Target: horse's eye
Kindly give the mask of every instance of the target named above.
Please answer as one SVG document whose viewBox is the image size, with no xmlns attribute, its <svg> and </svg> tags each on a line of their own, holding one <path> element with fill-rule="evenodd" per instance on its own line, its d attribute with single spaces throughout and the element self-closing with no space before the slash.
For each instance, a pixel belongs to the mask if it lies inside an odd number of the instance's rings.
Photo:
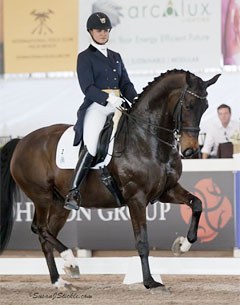
<svg viewBox="0 0 240 305">
<path fill-rule="evenodd" d="M 185 109 L 190 111 L 191 110 L 194 108 L 194 103 L 192 102 L 190 102 L 185 105 Z"/>
</svg>

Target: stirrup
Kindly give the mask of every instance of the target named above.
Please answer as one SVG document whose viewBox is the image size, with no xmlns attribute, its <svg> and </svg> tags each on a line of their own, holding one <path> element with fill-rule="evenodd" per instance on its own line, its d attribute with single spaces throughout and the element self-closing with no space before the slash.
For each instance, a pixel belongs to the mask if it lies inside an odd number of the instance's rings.
<svg viewBox="0 0 240 305">
<path fill-rule="evenodd" d="M 78 189 L 72 189 L 74 190 L 70 190 L 69 194 L 66 197 L 65 201 L 64 208 L 68 210 L 78 210 L 80 206 L 80 204 L 81 198 L 80 193 Z"/>
</svg>

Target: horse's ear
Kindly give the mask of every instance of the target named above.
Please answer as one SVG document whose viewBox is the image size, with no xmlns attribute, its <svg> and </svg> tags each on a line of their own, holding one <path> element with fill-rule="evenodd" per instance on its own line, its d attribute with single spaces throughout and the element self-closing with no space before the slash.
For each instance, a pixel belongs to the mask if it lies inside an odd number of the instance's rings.
<svg viewBox="0 0 240 305">
<path fill-rule="evenodd" d="M 204 81 L 205 86 L 206 88 L 210 86 L 216 82 L 220 76 L 222 74 L 218 74 L 214 76 L 214 77 L 207 81 Z"/>
</svg>

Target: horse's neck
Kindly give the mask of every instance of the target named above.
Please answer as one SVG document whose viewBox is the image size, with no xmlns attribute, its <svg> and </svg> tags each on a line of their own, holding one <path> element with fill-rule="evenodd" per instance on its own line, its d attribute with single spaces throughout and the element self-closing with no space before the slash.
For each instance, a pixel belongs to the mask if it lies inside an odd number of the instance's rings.
<svg viewBox="0 0 240 305">
<path fill-rule="evenodd" d="M 170 94 L 175 90 L 180 88 L 184 86 L 185 80 L 181 73 L 174 75 L 169 75 L 161 79 L 157 80 L 151 84 L 146 88 L 140 96 L 138 101 L 132 110 L 132 112 L 135 116 L 147 119 L 147 120 L 153 124 L 161 124 L 162 127 L 173 129 L 174 128 L 173 119 L 173 109 L 171 109 L 175 106 L 171 104 Z"/>
<path fill-rule="evenodd" d="M 142 97 L 132 110 L 131 115 L 135 116 L 140 123 L 142 121 L 147 122 L 151 125 L 161 126 L 166 128 L 170 128 L 169 124 L 171 124 L 172 118 L 170 117 L 171 115 L 171 111 L 169 111 L 169 107 L 168 96 L 166 95 L 161 95 L 157 94 L 153 95 L 153 93 L 150 97 L 146 95 Z"/>
<path fill-rule="evenodd" d="M 130 118 L 129 132 L 129 136 L 136 141 L 150 143 L 155 143 L 154 146 L 157 150 L 166 142 L 171 145 L 174 141 L 173 133 L 171 132 L 174 128 L 174 121 L 172 115 L 173 112 L 171 102 L 169 96 L 173 89 L 173 88 L 168 89 L 166 85 L 162 87 L 166 89 L 165 90 L 161 88 L 154 88 L 141 96 L 139 100 L 134 106 L 129 116 L 133 116 L 136 120 L 132 122 Z"/>
</svg>

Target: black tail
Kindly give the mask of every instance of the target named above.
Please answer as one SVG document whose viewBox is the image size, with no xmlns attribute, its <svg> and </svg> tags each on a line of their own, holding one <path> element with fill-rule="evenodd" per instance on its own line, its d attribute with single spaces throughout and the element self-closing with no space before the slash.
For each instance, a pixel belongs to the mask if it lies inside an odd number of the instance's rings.
<svg viewBox="0 0 240 305">
<path fill-rule="evenodd" d="M 0 190 L 1 195 L 0 200 L 0 253 L 2 253 L 6 247 L 10 238 L 13 222 L 13 195 L 16 185 L 11 175 L 10 170 L 10 162 L 14 151 L 16 146 L 20 139 L 13 139 L 0 149 L 0 167 L 1 171 Z"/>
</svg>

